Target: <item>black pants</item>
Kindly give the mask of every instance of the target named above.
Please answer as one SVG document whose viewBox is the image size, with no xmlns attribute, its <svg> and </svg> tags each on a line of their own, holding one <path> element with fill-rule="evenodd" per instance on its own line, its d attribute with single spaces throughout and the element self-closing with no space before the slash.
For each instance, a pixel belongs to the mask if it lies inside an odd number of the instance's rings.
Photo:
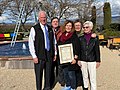
<svg viewBox="0 0 120 90">
<path fill-rule="evenodd" d="M 65 85 L 65 81 L 64 76 L 63 69 L 61 65 L 58 65 L 58 82 L 62 85 L 60 86 L 64 86 Z"/>
<path fill-rule="evenodd" d="M 34 65 L 36 80 L 36 86 L 37 90 L 42 90 L 42 82 L 43 70 L 44 68 L 44 90 L 51 90 L 50 85 L 50 79 L 51 75 L 50 77 L 51 73 L 52 59 L 50 56 L 49 52 L 46 52 L 46 56 L 47 56 L 46 60 L 39 60 L 39 63 L 35 64 Z"/>
<path fill-rule="evenodd" d="M 76 85 L 77 83 L 76 89 L 78 86 L 82 86 L 82 89 L 84 87 L 83 82 L 82 72 L 81 69 L 79 69 L 75 71 L 76 75 Z"/>
<path fill-rule="evenodd" d="M 56 79 L 58 75 L 58 64 L 57 60 L 55 61 L 53 61 L 52 64 L 51 73 L 50 84 L 51 88 L 55 88 L 54 87 L 57 82 L 56 81 Z"/>
</svg>

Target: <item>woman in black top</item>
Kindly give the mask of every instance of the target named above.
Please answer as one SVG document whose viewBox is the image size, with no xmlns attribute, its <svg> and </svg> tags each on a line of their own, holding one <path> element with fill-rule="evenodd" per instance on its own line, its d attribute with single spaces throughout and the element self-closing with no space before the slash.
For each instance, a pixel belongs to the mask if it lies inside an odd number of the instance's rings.
<svg viewBox="0 0 120 90">
<path fill-rule="evenodd" d="M 74 31 L 74 25 L 72 21 L 69 20 L 65 21 L 65 22 L 63 26 L 62 31 L 63 32 L 58 42 L 58 45 L 71 44 L 72 44 L 73 48 L 74 58 L 74 60 L 71 60 L 73 61 L 68 63 L 62 64 L 61 65 L 63 69 L 64 75 L 66 86 L 65 88 L 68 89 L 70 88 L 71 90 L 74 89 L 72 90 L 76 89 L 76 79 L 75 70 L 79 69 L 78 68 L 77 64 L 75 63 L 78 61 L 76 61 L 78 57 L 79 51 L 78 53 L 79 49 L 79 45 L 78 47 L 79 43 L 79 39 L 75 32 Z"/>
</svg>

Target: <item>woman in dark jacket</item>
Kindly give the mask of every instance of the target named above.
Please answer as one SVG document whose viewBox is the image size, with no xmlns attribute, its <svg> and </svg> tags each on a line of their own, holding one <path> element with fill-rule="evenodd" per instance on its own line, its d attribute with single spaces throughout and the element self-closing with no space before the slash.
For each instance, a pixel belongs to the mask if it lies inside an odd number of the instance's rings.
<svg viewBox="0 0 120 90">
<path fill-rule="evenodd" d="M 88 90 L 88 84 L 89 86 L 88 79 L 90 80 L 90 85 L 91 89 L 89 90 L 95 90 L 97 89 L 96 80 L 96 67 L 97 69 L 100 65 L 100 55 L 99 42 L 98 37 L 94 37 L 93 39 L 92 35 L 93 23 L 90 21 L 86 21 L 83 25 L 83 29 L 84 35 L 80 37 L 80 52 L 79 57 L 80 61 L 78 61 L 78 65 L 81 66 L 82 73 L 83 77 L 84 86 L 84 90 Z M 88 77 L 89 75 L 89 79 Z"/>
<path fill-rule="evenodd" d="M 58 45 L 72 44 L 73 48 L 74 58 L 72 61 L 72 62 L 67 63 L 63 64 L 59 64 L 61 65 L 63 69 L 64 75 L 66 86 L 64 89 L 65 90 L 70 89 L 71 90 L 75 90 L 76 88 L 76 79 L 75 70 L 79 69 L 77 64 L 75 63 L 78 61 L 76 61 L 78 57 L 79 51 L 78 53 L 79 47 L 78 48 L 79 42 L 79 38 L 78 37 L 74 31 L 74 25 L 72 21 L 68 20 L 64 23 L 62 30 L 63 32 L 58 42 Z"/>
</svg>

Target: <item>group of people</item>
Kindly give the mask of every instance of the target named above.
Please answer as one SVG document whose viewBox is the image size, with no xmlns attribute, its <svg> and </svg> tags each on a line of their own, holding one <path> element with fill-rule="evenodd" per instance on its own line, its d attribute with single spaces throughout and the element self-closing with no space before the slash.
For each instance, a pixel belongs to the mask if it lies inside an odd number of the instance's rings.
<svg viewBox="0 0 120 90">
<path fill-rule="evenodd" d="M 93 23 L 90 21 L 86 21 L 82 26 L 82 23 L 78 20 L 77 20 L 74 22 L 70 20 L 66 20 L 61 28 L 61 26 L 59 26 L 59 20 L 57 17 L 53 17 L 51 21 L 51 25 L 50 27 L 47 23 L 47 16 L 45 11 L 40 11 L 38 15 L 39 22 L 31 28 L 29 36 L 29 49 L 33 59 L 34 64 L 34 68 L 36 80 L 36 89 L 38 90 L 42 90 L 42 82 L 43 70 L 44 72 L 44 85 L 43 90 L 52 90 L 54 87 L 56 80 L 56 76 L 58 79 L 58 81 L 61 85 L 63 90 L 76 90 L 79 85 L 82 86 L 83 90 L 88 90 L 89 82 L 90 80 L 90 86 L 91 90 L 97 90 L 96 79 L 96 67 L 97 69 L 100 65 L 100 55 L 99 42 L 98 38 L 95 33 L 92 33 Z M 60 45 L 64 45 L 67 44 L 72 44 L 73 48 L 74 59 L 70 62 L 62 64 L 60 64 L 59 53 L 58 46 Z M 81 29 L 83 29 L 83 33 L 81 35 Z"/>
</svg>

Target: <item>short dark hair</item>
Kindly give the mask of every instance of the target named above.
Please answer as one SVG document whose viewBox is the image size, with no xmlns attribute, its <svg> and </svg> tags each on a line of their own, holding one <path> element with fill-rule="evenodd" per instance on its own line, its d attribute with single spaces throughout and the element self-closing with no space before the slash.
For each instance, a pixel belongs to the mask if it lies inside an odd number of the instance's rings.
<svg viewBox="0 0 120 90">
<path fill-rule="evenodd" d="M 51 23 L 54 19 L 58 19 L 59 21 L 58 17 L 54 17 L 51 19 Z"/>
<path fill-rule="evenodd" d="M 83 23 L 79 20 L 81 19 L 77 19 L 73 22 L 75 23 L 80 22 L 81 24 Z"/>
</svg>

